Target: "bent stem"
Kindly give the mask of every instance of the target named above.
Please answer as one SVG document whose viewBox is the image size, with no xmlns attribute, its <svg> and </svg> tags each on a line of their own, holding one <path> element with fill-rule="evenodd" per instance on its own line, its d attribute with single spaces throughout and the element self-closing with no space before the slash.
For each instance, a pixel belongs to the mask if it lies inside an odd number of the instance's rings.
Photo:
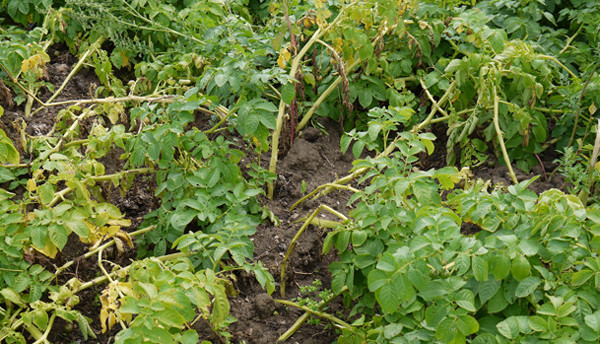
<svg viewBox="0 0 600 344">
<path fill-rule="evenodd" d="M 352 330 L 353 326 L 340 319 L 330 314 L 324 312 L 316 311 L 312 309 L 305 306 L 300 305 L 297 303 L 291 301 L 278 299 L 274 299 L 274 301 L 280 303 L 284 305 L 293 307 L 304 310 L 304 311 L 316 316 L 326 319 L 330 321 L 339 325 L 339 326 L 348 330 Z"/>
<path fill-rule="evenodd" d="M 452 93 L 456 85 L 455 80 L 451 83 L 446 91 L 442 96 L 438 102 L 435 101 L 429 92 L 423 81 L 420 78 L 419 81 L 426 92 L 433 105 L 429 114 L 428 117 L 419 124 L 415 126 L 412 130 L 413 133 L 417 133 L 430 124 L 434 119 L 435 114 L 439 111 L 444 115 L 443 119 L 449 118 L 449 116 L 443 109 L 442 111 L 441 105 L 447 101 Z"/>
<path fill-rule="evenodd" d="M 301 235 L 311 223 L 316 216 L 323 210 L 325 210 L 331 213 L 339 218 L 343 221 L 347 221 L 347 217 L 326 205 L 321 205 L 316 209 L 315 209 L 307 219 L 302 226 L 298 231 L 292 240 L 282 262 L 282 265 L 280 277 L 281 284 L 280 291 L 281 296 L 285 298 L 285 274 L 286 270 L 287 262 L 298 240 Z"/>
<path fill-rule="evenodd" d="M 519 183 L 517 179 L 511 164 L 510 159 L 505 146 L 503 139 L 503 134 L 500 128 L 499 123 L 499 118 L 498 107 L 499 99 L 497 95 L 497 90 L 495 85 L 492 90 L 493 99 L 494 103 L 494 108 L 493 113 L 494 111 L 493 121 L 496 132 L 498 138 L 499 144 L 501 148 L 504 160 L 508 168 L 510 176 L 514 184 Z"/>
<path fill-rule="evenodd" d="M 579 80 L 579 78 L 569 69 L 555 57 L 547 55 L 540 55 L 538 56 L 544 59 L 550 60 L 554 62 L 567 71 L 574 79 Z"/>
<path fill-rule="evenodd" d="M 310 193 L 303 197 L 295 203 L 294 203 L 290 209 L 290 211 L 294 210 L 297 206 L 301 204 L 321 190 L 327 187 L 330 187 L 335 189 L 346 190 L 351 191 L 355 193 L 361 191 L 357 189 L 350 186 L 344 185 L 340 185 L 331 183 L 327 183 L 322 185 L 321 185 L 314 190 Z M 315 199 L 318 197 L 316 195 Z"/>
<path fill-rule="evenodd" d="M 128 271 L 131 267 L 131 265 L 113 271 L 107 275 L 100 276 L 94 279 L 89 281 L 82 284 L 77 288 L 75 288 L 74 293 L 77 293 L 81 291 L 101 284 L 105 282 L 110 278 L 114 278 L 120 274 Z M 153 257 L 153 259 L 157 259 L 162 262 L 189 256 L 197 252 L 193 251 L 187 252 L 180 252 L 166 255 L 157 257 Z"/>
<path fill-rule="evenodd" d="M 334 188 L 341 189 L 346 189 L 352 191 L 357 190 L 349 187 L 341 187 L 346 184 L 347 184 L 359 176 L 367 172 L 371 167 L 364 167 L 356 170 L 342 178 L 339 178 L 331 183 L 324 184 L 318 187 L 306 196 L 301 199 L 292 206 L 292 209 L 303 202 L 308 198 L 314 195 L 315 199 L 331 192 Z M 455 83 L 453 81 L 438 102 L 432 100 L 434 104 L 428 117 L 419 124 L 414 126 L 411 131 L 416 134 L 432 122 L 436 122 L 448 119 L 449 115 L 444 116 L 437 119 L 432 119 L 441 107 L 441 105 L 447 101 L 455 88 Z M 384 151 L 377 155 L 374 159 L 375 160 L 380 158 L 389 156 L 396 148 L 396 142 L 402 138 L 398 137 L 386 147 Z"/>
<path fill-rule="evenodd" d="M 88 258 L 96 254 L 100 251 L 102 251 L 111 246 L 115 245 L 117 240 L 122 240 L 116 237 L 111 240 L 107 242 L 88 252 L 82 256 L 83 259 Z M 134 237 L 148 232 L 156 228 L 156 224 L 130 233 L 127 234 L 131 237 Z M 57 276 L 63 271 L 65 270 L 75 263 L 75 260 L 71 260 L 60 267 L 56 269 L 54 275 Z"/>
<path fill-rule="evenodd" d="M 45 103 L 50 103 L 63 91 L 67 84 L 71 79 L 80 69 L 83 65 L 89 56 L 99 48 L 104 41 L 106 37 L 101 36 L 93 43 L 91 45 L 87 51 L 83 54 L 77 63 L 72 69 L 71 71 L 64 80 L 59 89 L 55 91 L 53 95 Z M 42 105 L 43 106 L 35 110 L 32 114 L 33 115 L 42 110 L 46 106 Z"/>
</svg>

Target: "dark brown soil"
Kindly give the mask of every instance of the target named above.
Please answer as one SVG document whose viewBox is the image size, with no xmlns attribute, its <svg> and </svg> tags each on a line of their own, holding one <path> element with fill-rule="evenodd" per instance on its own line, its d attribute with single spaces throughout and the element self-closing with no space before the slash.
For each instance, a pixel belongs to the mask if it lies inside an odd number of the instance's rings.
<svg viewBox="0 0 600 344">
<path fill-rule="evenodd" d="M 351 194 L 347 192 L 334 192 L 317 200 L 311 200 L 290 212 L 290 207 L 308 191 L 347 174 L 352 166 L 353 156 L 349 153 L 341 155 L 339 147 L 341 132 L 337 123 L 326 122 L 326 134 L 314 128 L 307 128 L 294 142 L 285 156 L 280 159 L 274 201 L 264 201 L 282 223 L 278 227 L 270 223 L 263 223 L 252 238 L 255 246 L 255 260 L 263 263 L 279 283 L 282 260 L 292 239 L 302 224 L 303 218 L 323 203 L 342 213 L 347 214 L 346 202 Z M 279 289 L 269 297 L 252 276 L 241 273 L 237 277 L 236 286 L 240 294 L 230 299 L 232 315 L 238 320 L 229 327 L 234 343 L 264 344 L 276 343 L 279 336 L 287 330 L 303 312 L 283 306 L 273 300 L 280 297 Z M 301 298 L 300 287 L 311 285 L 316 280 L 320 280 L 326 289 L 330 284 L 329 264 L 336 259 L 335 254 L 322 255 L 322 243 L 327 231 L 310 225 L 298 241 L 287 268 L 285 299 Z M 144 215 L 159 205 L 152 192 L 155 185 L 153 178 L 148 176 L 137 176 L 133 186 L 124 196 L 115 188 L 108 186 L 102 191 L 106 200 L 118 206 L 132 221 L 131 230 L 135 230 Z M 76 308 L 93 321 L 91 325 L 98 337 L 94 340 L 83 341 L 76 324 L 72 330 L 62 321 L 57 322 L 49 340 L 54 343 L 110 343 L 118 328 L 102 335 L 99 319 L 100 303 L 98 299 L 103 287 L 99 286 L 80 293 L 80 303 Z M 0 100 L 7 111 L 1 119 L 3 128 L 9 128 L 7 133 L 15 142 L 19 142 L 18 126 L 22 118 L 26 122 L 28 135 L 44 135 L 51 130 L 60 107 L 45 109 L 30 118 L 23 118 L 23 107 L 11 106 L 5 90 L 0 83 Z M 61 284 L 73 277 L 87 281 L 97 276 L 98 270 L 95 258 L 79 259 L 89 248 L 72 237 L 65 248 L 54 261 L 42 261 L 44 257 L 32 257 L 50 269 L 75 259 L 75 264 L 61 275 Z M 316 325 L 305 324 L 286 342 L 291 343 L 332 343 L 338 335 L 329 323 L 321 321 Z M 84 70 L 73 77 L 57 100 L 90 98 L 90 92 L 99 82 L 92 71 Z M 75 59 L 67 53 L 59 53 L 48 66 L 48 80 L 58 88 L 70 71 Z M 506 167 L 483 167 L 473 171 L 476 177 L 490 180 L 495 184 L 510 185 Z M 444 136 L 436 132 L 440 137 L 434 156 L 423 158 L 422 169 L 445 166 Z M 119 172 L 124 163 L 118 159 L 121 152 L 116 149 L 102 160 L 107 173 Z M 127 266 L 135 254 L 135 248 L 121 252 L 112 249 L 104 258 Z M 543 176 L 531 188 L 537 192 L 562 185 L 562 180 L 555 176 L 546 181 Z M 199 323 L 200 338 L 218 343 L 218 338 Z M 463 224 L 463 233 L 467 235 L 478 231 L 477 225 Z M 341 310 L 340 300 L 334 300 L 329 306 L 329 313 Z M 533 174 L 518 173 L 519 179 L 531 178 Z M 552 169 L 551 161 L 544 161 L 546 172 Z M 331 214 L 320 214 L 324 218 L 336 220 Z M 51 93 L 47 91 L 39 96 L 45 100 Z"/>
</svg>

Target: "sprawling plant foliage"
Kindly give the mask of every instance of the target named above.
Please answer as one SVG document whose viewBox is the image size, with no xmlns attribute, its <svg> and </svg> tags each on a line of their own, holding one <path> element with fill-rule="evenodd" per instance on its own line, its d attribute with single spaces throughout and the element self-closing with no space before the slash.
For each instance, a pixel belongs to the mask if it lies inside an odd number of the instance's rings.
<svg viewBox="0 0 600 344">
<path fill-rule="evenodd" d="M 233 295 L 232 273 L 239 269 L 253 274 L 270 295 L 275 289 L 274 279 L 255 257 L 251 238 L 262 221 L 278 222 L 260 200 L 262 194 L 272 198 L 279 146 L 290 146 L 300 130 L 324 117 L 338 121 L 347 131 L 340 144 L 343 151 L 351 149 L 356 159 L 352 174 L 331 184 L 353 192 L 348 218 L 328 207 L 322 207 L 343 219 L 325 238 L 324 252 L 335 249 L 340 259 L 331 265 L 331 293 L 311 310 L 338 325 L 338 343 L 545 343 L 594 343 L 600 336 L 598 237 L 600 217 L 597 205 L 598 149 L 594 118 L 599 103 L 600 5 L 593 1 L 574 0 L 392 1 L 359 0 L 267 1 L 173 0 L 0 0 L 0 117 L 7 109 L 21 117 L 0 127 L 0 343 L 46 342 L 57 318 L 77 325 L 85 339 L 96 335 L 78 308 L 80 291 L 103 284 L 99 317 L 103 331 L 118 327 L 117 343 L 196 343 L 201 339 L 191 326 L 202 320 L 224 343 L 231 340 L 228 296 Z M 526 172 L 541 163 L 540 154 L 553 150 L 563 154 L 558 171 L 566 176 L 569 194 L 552 188 L 538 196 L 527 188 L 533 180 L 518 183 L 512 165 Z M 99 275 L 87 282 L 62 276 L 75 260 L 54 266 L 71 239 L 90 247 L 83 259 L 95 256 Z M 135 229 L 127 210 L 113 205 L 113 191 L 124 195 L 142 186 L 156 200 Z M 51 47 L 67 47 L 78 60 L 60 87 L 50 84 L 47 74 Z M 82 68 L 91 68 L 100 82 L 87 99 L 59 100 L 68 82 Z M 515 184 L 505 187 L 472 180 L 467 169 L 497 162 L 507 166 Z M 447 167 L 425 171 L 416 169 L 418 159 L 434 151 L 434 131 L 445 138 Z M 322 312 L 322 305 L 340 294 L 349 308 L 348 323 Z M 29 131 L 26 124 L 46 109 L 61 109 L 47 131 Z M 105 256 L 112 245 L 120 252 L 136 246 L 138 259 L 130 265 L 120 266 Z M 107 171 L 106 160 L 119 157 L 120 171 Z M 270 166 L 261 166 L 260 154 L 271 151 Z M 308 195 L 331 191 L 330 184 Z"/>
</svg>

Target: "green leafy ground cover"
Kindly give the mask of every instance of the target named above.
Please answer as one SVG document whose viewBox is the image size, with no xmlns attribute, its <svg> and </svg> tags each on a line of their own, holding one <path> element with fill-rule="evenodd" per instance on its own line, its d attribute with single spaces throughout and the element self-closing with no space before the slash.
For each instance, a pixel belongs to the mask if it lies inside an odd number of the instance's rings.
<svg viewBox="0 0 600 344">
<path fill-rule="evenodd" d="M 336 343 L 597 343 L 600 337 L 600 212 L 597 187 L 600 127 L 595 118 L 599 104 L 600 4 L 584 0 L 363 1 L 75 0 L 1 0 L 0 5 L 0 291 L 1 343 L 47 343 L 57 336 L 57 323 L 72 323 L 84 341 L 110 333 L 116 343 L 156 343 L 245 342 L 231 333 L 231 303 L 238 293 L 237 278 L 250 275 L 268 295 L 279 293 L 278 303 L 307 312 L 278 339 L 285 341 L 307 321 L 327 323 Z M 310 190 L 304 182 L 290 212 L 306 207 L 277 267 L 267 267 L 256 254 L 253 240 L 264 226 L 280 226 L 272 206 L 284 188 L 277 164 L 310 125 L 321 130 L 328 119 L 345 128 L 339 147 L 355 157 L 350 173 Z M 315 227 L 326 228 L 321 253 L 336 253 L 325 286 L 317 282 L 297 298 L 285 293 L 294 282 L 289 270 L 297 242 Z M 144 182 L 152 194 L 142 214 L 132 214 L 121 202 Z M 504 164 L 510 182 L 499 186 L 473 177 L 470 170 Z M 69 82 L 88 70 L 98 81 L 71 97 Z M 560 173 L 566 183 L 537 194 L 527 187 Z M 63 53 L 74 57 L 59 83 L 49 73 Z M 339 192 L 350 195 L 346 205 L 320 203 L 326 195 Z M 519 181 L 518 171 L 542 170 L 541 177 Z M 82 314 L 80 302 L 96 303 L 93 319 Z M 422 168 L 431 153 L 444 158 L 433 168 Z M 135 253 L 131 260 L 114 258 L 113 252 Z M 86 248 L 77 256 L 66 255 L 75 244 Z M 88 271 L 80 276 L 77 269 L 83 260 Z M 327 311 L 330 302 L 338 303 L 337 312 Z"/>
</svg>

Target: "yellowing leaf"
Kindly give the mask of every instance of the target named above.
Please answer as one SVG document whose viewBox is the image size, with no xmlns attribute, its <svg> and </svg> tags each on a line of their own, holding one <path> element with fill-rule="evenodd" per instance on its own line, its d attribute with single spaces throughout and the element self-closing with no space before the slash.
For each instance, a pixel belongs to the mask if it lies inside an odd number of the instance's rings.
<svg viewBox="0 0 600 344">
<path fill-rule="evenodd" d="M 303 25 L 307 28 L 308 28 L 317 22 L 313 19 L 315 18 L 308 18 L 308 17 L 303 19 Z"/>
<path fill-rule="evenodd" d="M 49 238 L 46 238 L 45 242 L 45 246 L 42 248 L 37 247 L 34 245 L 32 245 L 34 249 L 45 255 L 50 258 L 54 259 L 58 251 L 58 248 L 53 244 Z"/>
<path fill-rule="evenodd" d="M 289 61 L 291 57 L 291 53 L 289 51 L 287 46 L 280 51 L 280 54 L 278 58 L 277 63 L 280 68 L 285 69 L 287 64 L 287 61 Z"/>
<path fill-rule="evenodd" d="M 285 69 L 286 65 L 286 63 L 285 59 L 284 59 L 282 54 L 280 54 L 277 60 L 277 63 L 280 68 Z"/>
<path fill-rule="evenodd" d="M 597 108 L 595 104 L 593 102 L 588 109 L 588 110 L 592 116 L 593 115 L 594 115 L 597 110 Z"/>
<path fill-rule="evenodd" d="M 115 234 L 116 237 L 120 239 L 124 242 L 131 248 L 133 248 L 133 243 L 130 236 L 129 237 L 128 233 L 118 230 Z"/>
<path fill-rule="evenodd" d="M 30 60 L 31 59 L 27 59 L 22 61 L 21 70 L 22 73 L 26 73 L 33 68 L 32 64 Z"/>
<path fill-rule="evenodd" d="M 121 51 L 122 62 L 122 66 L 120 67 L 125 67 L 129 65 L 129 61 L 126 55 L 122 52 Z"/>
<path fill-rule="evenodd" d="M 37 188 L 37 186 L 34 180 L 33 179 L 29 179 L 27 182 L 27 190 L 30 192 L 32 192 L 36 190 Z"/>
</svg>

